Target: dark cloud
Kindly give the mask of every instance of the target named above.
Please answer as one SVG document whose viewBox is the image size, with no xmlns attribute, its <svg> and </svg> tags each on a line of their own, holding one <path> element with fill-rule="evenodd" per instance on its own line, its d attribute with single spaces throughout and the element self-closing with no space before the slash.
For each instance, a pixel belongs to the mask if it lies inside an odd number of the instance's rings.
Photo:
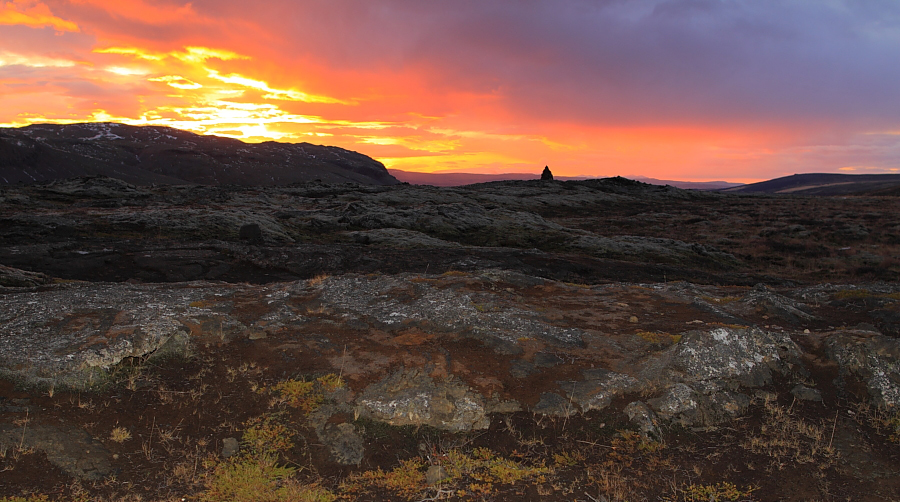
<svg viewBox="0 0 900 502">
<path fill-rule="evenodd" d="M 327 0 L 295 2 L 267 2 L 252 14 L 281 35 L 280 53 L 322 59 L 333 67 L 388 69 L 423 68 L 434 86 L 477 92 L 496 92 L 508 98 L 510 108 L 562 120 L 612 124 L 687 123 L 711 121 L 766 123 L 792 121 L 846 122 L 875 127 L 895 122 L 900 113 L 900 8 L 899 2 L 870 0 L 818 1 L 706 0 L 553 0 L 428 2 L 401 0 L 375 2 Z M 198 12 L 238 12 L 245 4 L 203 0 L 193 3 Z"/>
</svg>

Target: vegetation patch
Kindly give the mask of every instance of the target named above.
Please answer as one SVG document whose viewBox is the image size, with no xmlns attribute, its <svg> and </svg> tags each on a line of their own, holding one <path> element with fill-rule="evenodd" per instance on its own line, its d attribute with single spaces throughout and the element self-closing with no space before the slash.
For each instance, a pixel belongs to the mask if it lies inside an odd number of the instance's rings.
<svg viewBox="0 0 900 502">
<path fill-rule="evenodd" d="M 420 456 L 401 461 L 399 466 L 389 471 L 378 469 L 351 476 L 342 483 L 341 491 L 348 495 L 358 496 L 379 491 L 387 492 L 392 496 L 408 500 L 415 500 L 420 498 L 430 489 L 461 497 L 484 496 L 496 495 L 501 487 L 515 484 L 525 480 L 533 480 L 539 483 L 545 482 L 547 476 L 553 474 L 554 470 L 541 463 L 531 466 L 500 456 L 486 448 L 476 448 L 470 452 L 454 449 L 430 457 L 430 462 Z M 431 465 L 443 467 L 443 478 L 432 486 L 426 485 L 426 472 Z"/>
<path fill-rule="evenodd" d="M 221 461 L 213 457 L 206 460 L 203 465 L 207 470 L 205 477 L 205 490 L 198 496 L 201 502 L 233 501 L 238 502 L 331 502 L 336 498 L 331 492 L 317 484 L 303 484 L 294 477 L 299 470 L 295 467 L 281 464 L 278 460 L 294 447 L 293 439 L 296 434 L 286 426 L 279 415 L 269 414 L 247 420 L 242 437 L 242 451 L 234 457 Z"/>
<path fill-rule="evenodd" d="M 742 489 L 733 483 L 725 482 L 708 485 L 698 484 L 690 484 L 685 487 L 678 490 L 675 497 L 664 498 L 664 502 L 725 502 L 752 501 L 751 495 L 756 489 L 752 487 Z"/>
<path fill-rule="evenodd" d="M 867 403 L 861 403 L 857 406 L 858 414 L 862 421 L 872 427 L 881 434 L 886 435 L 889 441 L 896 444 L 900 444 L 900 409 L 892 407 L 890 408 L 883 406 L 873 406 Z"/>
<path fill-rule="evenodd" d="M 279 382 L 269 387 L 261 388 L 259 392 L 266 392 L 275 397 L 273 404 L 282 404 L 298 409 L 307 415 L 320 407 L 326 400 L 326 396 L 346 386 L 340 375 L 328 374 L 312 380 L 301 380 L 291 379 Z"/>
<path fill-rule="evenodd" d="M 678 334 L 672 334 L 664 332 L 659 332 L 639 331 L 636 335 L 654 346 L 669 346 L 678 343 L 682 339 L 682 335 Z"/>
<path fill-rule="evenodd" d="M 766 414 L 758 434 L 752 434 L 744 441 L 743 446 L 752 452 L 768 456 L 771 460 L 769 465 L 772 470 L 790 464 L 813 464 L 822 469 L 829 467 L 836 461 L 838 455 L 824 426 L 820 424 L 814 424 L 796 416 L 791 408 L 786 408 L 768 399 L 763 406 Z"/>
</svg>

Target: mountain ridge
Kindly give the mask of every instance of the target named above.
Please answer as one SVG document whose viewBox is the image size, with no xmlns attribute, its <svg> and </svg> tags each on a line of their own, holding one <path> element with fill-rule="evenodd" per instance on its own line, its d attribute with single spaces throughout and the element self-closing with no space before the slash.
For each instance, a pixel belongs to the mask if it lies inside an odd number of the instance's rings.
<svg viewBox="0 0 900 502">
<path fill-rule="evenodd" d="M 104 175 L 138 185 L 162 184 L 241 185 L 270 186 L 319 180 L 328 183 L 354 182 L 363 184 L 390 185 L 401 183 L 388 173 L 383 164 L 365 155 L 338 147 L 298 143 L 268 142 L 253 144 L 230 138 L 200 135 L 190 132 L 162 126 L 132 126 L 114 123 L 82 123 L 69 125 L 37 124 L 19 128 L 0 128 L 0 184 L 31 183 L 89 175 Z"/>
<path fill-rule="evenodd" d="M 396 178 L 401 181 L 416 185 L 427 185 L 448 187 L 490 182 L 495 181 L 524 180 L 540 179 L 540 174 L 524 173 L 511 173 L 491 174 L 456 172 L 445 172 L 427 173 L 389 169 L 387 170 Z M 623 177 L 653 185 L 668 185 L 684 189 L 715 190 L 740 186 L 740 184 L 721 181 L 698 182 L 669 180 L 663 180 L 649 177 L 628 175 Z M 561 181 L 581 181 L 604 177 L 576 176 L 554 176 L 554 179 Z"/>
<path fill-rule="evenodd" d="M 803 173 L 721 190 L 725 192 L 746 194 L 755 193 L 778 194 L 813 195 L 827 196 L 834 195 L 866 194 L 871 195 L 896 195 L 900 186 L 900 174 L 850 174 L 828 173 Z"/>
</svg>

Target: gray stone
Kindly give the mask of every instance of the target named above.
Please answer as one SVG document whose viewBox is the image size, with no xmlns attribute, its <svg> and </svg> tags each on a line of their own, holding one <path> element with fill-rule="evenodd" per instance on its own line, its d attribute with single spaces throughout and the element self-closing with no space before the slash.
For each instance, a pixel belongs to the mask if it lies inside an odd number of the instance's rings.
<svg viewBox="0 0 900 502">
<path fill-rule="evenodd" d="M 865 382 L 869 393 L 876 404 L 888 407 L 900 407 L 900 339 L 892 338 L 866 331 L 843 331 L 826 336 L 825 345 L 828 356 L 837 362 L 840 368 L 841 381 L 853 374 Z"/>
<path fill-rule="evenodd" d="M 599 410 L 609 406 L 613 398 L 637 390 L 640 386 L 639 380 L 628 375 L 604 370 L 589 370 L 584 372 L 586 380 L 578 382 L 560 382 L 560 386 L 567 391 L 572 401 L 579 406 L 582 411 Z"/>
<path fill-rule="evenodd" d="M 431 465 L 426 472 L 426 484 L 430 485 L 434 485 L 440 482 L 448 477 L 448 473 L 444 467 L 437 465 Z"/>
<path fill-rule="evenodd" d="M 678 383 L 668 388 L 662 397 L 647 401 L 659 415 L 659 417 L 668 420 L 675 421 L 684 425 L 690 425 L 703 423 L 703 413 L 701 409 L 701 404 L 702 396 L 689 386 L 682 383 Z"/>
<path fill-rule="evenodd" d="M 0 424 L 0 446 L 5 450 L 18 447 L 31 448 L 44 452 L 50 462 L 70 475 L 87 480 L 100 480 L 112 471 L 109 461 L 109 453 L 102 443 L 94 439 L 84 430 L 73 426 L 27 425 L 24 429 L 20 427 L 7 424 Z"/>
<path fill-rule="evenodd" d="M 877 327 L 869 323 L 862 322 L 856 325 L 853 329 L 860 331 L 868 331 L 873 332 L 878 334 L 882 334 Z"/>
<path fill-rule="evenodd" d="M 416 370 L 396 372 L 382 380 L 367 387 L 355 401 L 362 416 L 383 421 L 393 425 L 429 425 L 437 428 L 454 431 L 463 431 L 488 428 L 490 421 L 487 416 L 484 397 L 470 389 L 467 385 L 452 379 L 436 383 L 431 377 Z"/>
<path fill-rule="evenodd" d="M 358 434 L 355 427 L 350 423 L 341 423 L 339 424 L 326 424 L 318 434 L 319 439 L 329 448 L 332 459 L 337 463 L 343 465 L 359 465 L 364 457 L 365 451 L 363 438 Z"/>
<path fill-rule="evenodd" d="M 805 386 L 801 384 L 799 384 L 792 388 L 791 392 L 793 396 L 800 400 L 822 402 L 823 399 L 820 391 Z"/>
<path fill-rule="evenodd" d="M 539 402 L 530 410 L 534 413 L 552 416 L 567 417 L 572 415 L 576 410 L 574 404 L 560 395 L 555 393 L 543 393 L 540 398 Z"/>
<path fill-rule="evenodd" d="M 439 239 L 418 231 L 399 228 L 381 228 L 370 230 L 349 232 L 345 234 L 355 242 L 368 245 L 369 244 L 402 249 L 425 248 L 458 248 L 463 247 L 458 243 Z"/>
<path fill-rule="evenodd" d="M 742 393 L 726 391 L 719 391 L 708 396 L 709 402 L 707 424 L 715 424 L 730 420 L 744 414 L 750 406 L 750 398 Z"/>
<path fill-rule="evenodd" d="M 521 352 L 517 345 L 520 338 L 526 337 L 539 338 L 557 345 L 582 346 L 584 333 L 581 329 L 560 327 L 548 323 L 536 312 L 509 306 L 491 310 L 486 309 L 470 295 L 458 293 L 450 289 L 439 289 L 422 282 L 410 284 L 403 276 L 359 276 L 350 274 L 329 279 L 328 287 L 323 290 L 321 300 L 328 303 L 336 312 L 365 316 L 370 323 L 384 329 L 392 329 L 398 326 L 413 324 L 443 331 L 464 332 L 483 341 L 500 353 L 514 355 Z M 390 293 L 399 289 L 409 290 L 406 300 Z"/>
<path fill-rule="evenodd" d="M 771 317 L 796 325 L 811 321 L 821 321 L 822 319 L 815 315 L 808 312 L 809 307 L 805 304 L 774 292 L 762 284 L 757 284 L 753 289 L 739 301 L 726 306 L 730 311 L 742 314 L 757 313 L 763 313 Z"/>
<path fill-rule="evenodd" d="M 509 371 L 512 376 L 519 379 L 526 378 L 530 375 L 536 372 L 535 365 L 530 362 L 519 359 L 511 361 Z"/>
<path fill-rule="evenodd" d="M 240 449 L 240 445 L 238 439 L 231 437 L 223 438 L 222 457 L 228 458 L 238 453 Z"/>
<path fill-rule="evenodd" d="M 649 439 L 661 439 L 661 434 L 658 425 L 658 420 L 655 414 L 647 404 L 639 401 L 635 401 L 626 406 L 623 411 L 628 417 L 631 422 L 638 430 L 642 437 Z"/>
<path fill-rule="evenodd" d="M 560 356 L 556 354 L 544 352 L 540 352 L 534 355 L 534 366 L 540 368 L 550 368 L 558 365 L 564 362 Z"/>
<path fill-rule="evenodd" d="M 0 265 L 0 287 L 34 287 L 52 282 L 52 278 L 44 274 L 22 270 L 2 265 Z"/>
<path fill-rule="evenodd" d="M 743 386 L 758 387 L 771 383 L 773 372 L 784 373 L 790 370 L 799 360 L 800 350 L 787 334 L 778 332 L 769 332 L 756 328 L 739 329 L 722 327 L 707 331 L 690 331 L 684 334 L 682 340 L 671 349 L 673 367 L 682 373 L 684 380 L 689 381 L 713 380 L 718 379 L 729 380 Z"/>
<path fill-rule="evenodd" d="M 202 341 L 223 342 L 246 330 L 243 324 L 228 316 L 194 306 L 212 294 L 232 294 L 231 286 L 197 288 L 183 285 L 77 284 L 56 285 L 45 291 L 30 291 L 5 297 L 0 312 L 0 372 L 31 385 L 48 385 L 60 387 L 89 388 L 104 381 L 106 370 L 128 357 L 141 357 L 160 352 L 188 354 L 191 343 Z"/>
</svg>

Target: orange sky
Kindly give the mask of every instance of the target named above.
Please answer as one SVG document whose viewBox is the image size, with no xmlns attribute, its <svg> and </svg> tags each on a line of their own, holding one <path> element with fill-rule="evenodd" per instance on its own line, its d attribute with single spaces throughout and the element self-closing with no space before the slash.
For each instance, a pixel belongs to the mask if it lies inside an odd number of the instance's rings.
<svg viewBox="0 0 900 502">
<path fill-rule="evenodd" d="M 665 179 L 751 181 L 801 172 L 900 173 L 900 7 L 890 3 L 838 1 L 797 3 L 708 0 L 550 0 L 430 2 L 407 0 L 270 0 L 266 2 L 151 0 L 0 0 L 0 125 L 9 127 L 41 122 L 112 121 L 169 126 L 252 141 L 272 140 L 337 145 L 375 157 L 390 167 L 413 171 L 538 172 L 549 164 L 556 175 L 641 175 Z"/>
</svg>

